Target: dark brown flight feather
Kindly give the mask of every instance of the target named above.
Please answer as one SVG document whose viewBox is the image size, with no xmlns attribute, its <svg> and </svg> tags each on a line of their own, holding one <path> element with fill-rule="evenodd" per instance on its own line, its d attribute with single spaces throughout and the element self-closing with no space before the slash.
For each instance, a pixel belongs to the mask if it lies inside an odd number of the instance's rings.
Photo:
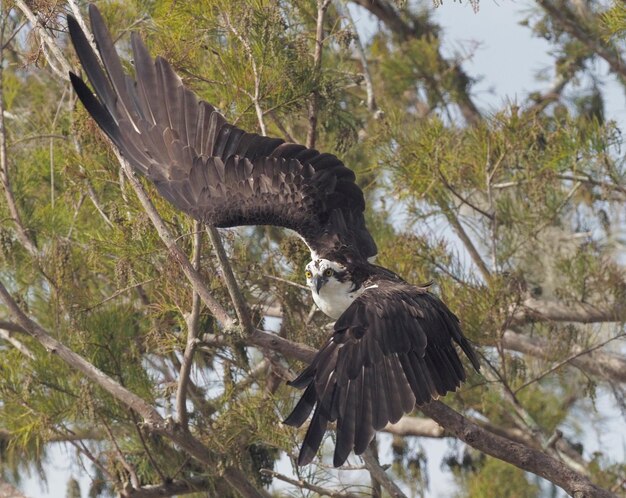
<svg viewBox="0 0 626 498">
<path fill-rule="evenodd" d="M 72 41 L 95 95 L 77 75 L 70 74 L 72 84 L 84 106 L 133 167 L 154 182 L 159 192 L 175 206 L 202 222 L 218 227 L 249 225 L 274 225 L 289 228 L 300 234 L 312 250 L 322 257 L 341 252 L 346 260 L 365 260 L 377 254 L 376 245 L 366 228 L 363 213 L 365 206 L 363 194 L 355 182 L 355 175 L 337 157 L 298 145 L 244 131 L 232 125 L 211 105 L 199 99 L 187 88 L 165 59 L 158 57 L 153 61 L 141 39 L 135 32 L 130 36 L 136 75 L 134 79 L 125 73 L 108 31 L 97 8 L 90 4 L 89 9 L 92 29 L 102 64 L 75 19 L 68 15 L 68 25 Z"/>
<path fill-rule="evenodd" d="M 333 465 L 342 465 L 351 451 L 361 455 L 377 432 L 415 407 L 454 390 L 467 378 L 454 343 L 466 354 L 475 369 L 479 368 L 478 358 L 462 334 L 456 316 L 425 288 L 410 285 L 393 273 L 366 260 L 376 254 L 376 246 L 364 223 L 364 195 L 356 184 L 354 173 L 333 155 L 240 130 L 227 122 L 213 106 L 199 99 L 186 88 L 165 59 L 152 59 L 137 33 L 130 36 L 136 75 L 135 79 L 126 74 L 98 9 L 90 4 L 89 13 L 100 60 L 74 18 L 67 16 L 72 41 L 95 94 L 78 76 L 70 74 L 72 84 L 84 106 L 130 164 L 149 179 L 170 203 L 202 222 L 219 227 L 262 224 L 285 227 L 297 231 L 318 256 L 342 263 L 347 271 L 338 274 L 342 282 L 350 279 L 355 289 L 366 288 L 336 321 L 333 334 L 311 363 L 290 385 L 306 390 L 285 423 L 299 427 L 313 414 L 298 459 L 299 465 L 310 463 L 318 450 L 328 425 L 336 421 L 337 438 Z"/>
</svg>

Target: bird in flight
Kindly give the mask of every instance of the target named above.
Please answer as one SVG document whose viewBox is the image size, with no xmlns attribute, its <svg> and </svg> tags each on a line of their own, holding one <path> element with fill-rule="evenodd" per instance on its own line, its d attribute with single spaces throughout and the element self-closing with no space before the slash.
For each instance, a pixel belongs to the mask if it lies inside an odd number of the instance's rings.
<svg viewBox="0 0 626 498">
<path fill-rule="evenodd" d="M 352 171 L 335 156 L 278 139 L 246 132 L 229 123 L 212 105 L 199 99 L 186 86 L 164 58 L 152 58 L 137 32 L 130 37 L 136 76 L 125 73 L 108 30 L 97 7 L 89 5 L 91 25 L 99 56 L 94 51 L 75 18 L 68 16 L 69 31 L 74 47 L 95 94 L 80 77 L 70 72 L 71 82 L 83 105 L 133 168 L 153 182 L 161 196 L 200 222 L 217 227 L 249 225 L 273 225 L 297 231 L 311 251 L 311 261 L 306 267 L 305 278 L 317 306 L 335 321 L 333 333 L 309 365 L 290 385 L 305 391 L 284 424 L 301 427 L 313 412 L 298 458 L 299 465 L 309 464 L 316 455 L 329 424 L 336 421 L 335 467 L 343 464 L 352 450 L 357 456 L 365 451 L 377 432 L 419 406 L 458 388 L 467 376 L 454 344 L 458 345 L 478 371 L 478 357 L 461 331 L 457 317 L 426 287 L 411 285 L 391 271 L 371 262 L 378 251 L 364 220 L 365 199 Z"/>
</svg>

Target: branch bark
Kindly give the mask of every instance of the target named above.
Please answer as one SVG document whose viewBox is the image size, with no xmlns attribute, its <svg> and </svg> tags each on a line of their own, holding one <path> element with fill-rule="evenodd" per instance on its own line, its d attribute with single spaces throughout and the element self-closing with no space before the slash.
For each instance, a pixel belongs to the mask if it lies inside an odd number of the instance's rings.
<svg viewBox="0 0 626 498">
<path fill-rule="evenodd" d="M 626 321 L 626 304 L 619 302 L 611 304 L 592 304 L 579 302 L 567 304 L 562 302 L 531 298 L 527 298 L 513 315 L 511 324 L 521 324 L 536 321 L 568 322 L 591 323 L 621 322 Z"/>
<path fill-rule="evenodd" d="M 568 362 L 586 372 L 599 377 L 622 383 L 626 383 L 626 358 L 619 354 L 595 350 L 587 352 L 581 346 L 574 346 L 571 351 L 571 358 Z M 503 335 L 502 340 L 502 344 L 504 348 L 533 356 L 539 358 L 550 359 L 550 345 L 547 341 L 539 337 L 528 337 L 511 330 L 506 330 Z"/>
<path fill-rule="evenodd" d="M 470 421 L 451 408 L 438 401 L 434 401 L 419 408 L 421 411 L 432 418 L 454 434 L 457 438 L 471 446 L 489 455 L 509 463 L 551 481 L 575 498 L 618 498 L 614 494 L 595 485 L 586 477 L 572 470 L 563 463 L 549 456 L 542 452 L 489 432 Z"/>
<path fill-rule="evenodd" d="M 230 317 L 225 309 L 218 301 L 213 298 L 204 281 L 197 271 L 195 270 L 187 257 L 178 245 L 175 238 L 165 224 L 144 189 L 129 163 L 124 159 L 114 146 L 111 146 L 115 153 L 129 182 L 135 191 L 140 202 L 170 254 L 180 265 L 183 272 L 193 287 L 194 291 L 198 293 L 211 312 L 224 328 L 229 329 L 233 328 L 235 324 L 234 320 Z"/>
</svg>

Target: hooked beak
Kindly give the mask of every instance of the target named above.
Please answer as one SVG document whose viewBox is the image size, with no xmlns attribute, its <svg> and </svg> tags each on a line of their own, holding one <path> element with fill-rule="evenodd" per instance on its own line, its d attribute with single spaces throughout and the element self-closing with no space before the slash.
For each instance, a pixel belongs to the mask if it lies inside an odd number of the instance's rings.
<svg viewBox="0 0 626 498">
<path fill-rule="evenodd" d="M 323 276 L 317 276 L 313 277 L 313 281 L 315 288 L 316 293 L 319 295 L 320 290 L 324 284 L 325 284 L 326 280 Z"/>
</svg>

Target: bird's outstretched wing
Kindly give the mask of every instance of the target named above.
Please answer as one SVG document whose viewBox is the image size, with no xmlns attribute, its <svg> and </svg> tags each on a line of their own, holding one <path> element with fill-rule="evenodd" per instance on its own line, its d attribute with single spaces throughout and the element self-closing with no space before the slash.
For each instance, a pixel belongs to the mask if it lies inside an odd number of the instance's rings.
<svg viewBox="0 0 626 498">
<path fill-rule="evenodd" d="M 306 388 L 302 397 L 284 423 L 295 426 L 301 426 L 315 409 L 298 458 L 300 466 L 309 463 L 317 452 L 329 422 L 337 422 L 334 466 L 342 465 L 352 450 L 358 455 L 364 452 L 377 431 L 383 429 L 389 422 L 394 423 L 415 407 L 456 389 L 467 377 L 453 342 L 457 343 L 470 360 L 475 369 L 479 369 L 478 359 L 469 342 L 462 336 L 456 316 L 436 297 L 424 289 L 412 286 L 404 281 L 379 280 L 356 299 L 336 322 L 333 335 L 318 353 L 311 364 L 290 384 L 299 388 Z"/>
<path fill-rule="evenodd" d="M 376 246 L 365 225 L 363 192 L 356 184 L 354 173 L 332 154 L 320 154 L 317 150 L 244 131 L 232 125 L 211 105 L 198 99 L 182 82 L 165 59 L 158 57 L 153 61 L 138 34 L 130 35 L 136 73 L 134 79 L 125 73 L 109 32 L 97 8 L 90 4 L 89 9 L 92 29 L 100 57 L 96 55 L 76 20 L 68 15 L 68 24 L 72 42 L 95 93 L 75 74 L 70 75 L 73 86 L 84 106 L 133 167 L 155 183 L 160 193 L 174 205 L 202 222 L 219 227 L 246 225 L 274 225 L 293 229 L 303 237 L 311 249 L 322 257 L 340 249 L 350 257 L 364 259 L 376 255 Z"/>
</svg>

